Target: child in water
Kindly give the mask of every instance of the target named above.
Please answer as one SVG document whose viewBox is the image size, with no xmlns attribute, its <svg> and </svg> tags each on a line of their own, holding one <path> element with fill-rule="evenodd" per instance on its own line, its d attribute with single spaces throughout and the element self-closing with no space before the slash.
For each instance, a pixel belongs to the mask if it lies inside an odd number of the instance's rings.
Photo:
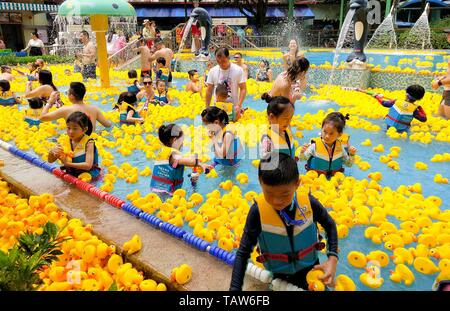
<svg viewBox="0 0 450 311">
<path fill-rule="evenodd" d="M 162 80 L 157 80 L 156 87 L 156 91 L 154 95 L 154 99 L 155 103 L 160 105 L 162 106 L 171 104 L 171 101 L 169 95 L 167 91 L 166 82 Z"/>
<path fill-rule="evenodd" d="M 67 173 L 76 177 L 83 173 L 89 173 L 93 180 L 98 179 L 100 175 L 100 168 L 98 165 L 98 152 L 94 140 L 89 136 L 92 134 L 93 126 L 88 116 L 82 112 L 77 111 L 70 114 L 66 121 L 67 127 L 67 134 L 70 141 L 66 143 L 70 146 L 70 150 L 66 150 L 59 144 L 49 152 L 48 158 L 48 162 L 52 163 L 58 159 L 62 161 L 63 165 L 63 168 Z"/>
<path fill-rule="evenodd" d="M 215 91 L 216 97 L 216 101 L 214 105 L 218 108 L 223 110 L 227 113 L 229 121 L 235 121 L 236 117 L 236 112 L 235 107 L 232 103 L 227 101 L 228 99 L 228 88 L 226 84 L 222 83 L 218 84 Z"/>
<path fill-rule="evenodd" d="M 144 122 L 144 118 L 140 117 L 139 112 L 137 106 L 137 98 L 135 93 L 129 92 L 125 92 L 120 94 L 118 101 L 114 108 L 114 110 L 118 109 L 120 112 L 120 123 L 135 124 Z"/>
<path fill-rule="evenodd" d="M 161 80 L 167 82 L 169 78 L 169 70 L 170 69 L 166 68 L 166 59 L 163 57 L 159 57 L 156 61 L 156 67 L 155 71 L 156 75 L 156 81 Z"/>
<path fill-rule="evenodd" d="M 304 289 L 308 289 L 306 274 L 313 269 L 323 270 L 324 274 L 321 279 L 325 285 L 333 286 L 338 258 L 338 238 L 336 224 L 322 204 L 304 189 L 300 185 L 297 163 L 289 156 L 282 153 L 272 152 L 267 159 L 261 160 L 258 171 L 259 180 L 263 193 L 257 197 L 248 214 L 239 247 L 234 264 L 230 288 L 231 291 L 241 291 L 248 260 L 255 246 L 259 246 L 257 261 L 263 264 L 265 268 L 273 274 L 273 278 L 279 278 Z M 327 260 L 324 264 L 319 263 L 318 252 L 326 246 L 321 240 L 317 223 L 323 227 L 327 238 Z"/>
<path fill-rule="evenodd" d="M 406 97 L 404 101 L 400 101 L 384 99 L 382 94 L 375 94 L 374 97 L 385 107 L 390 108 L 388 113 L 385 118 L 386 128 L 393 127 L 399 132 L 404 132 L 408 130 L 411 125 L 411 123 L 414 118 L 422 122 L 426 122 L 427 119 L 426 114 L 422 107 L 416 104 L 415 102 L 420 100 L 425 96 L 425 91 L 423 87 L 419 85 L 409 85 L 406 90 Z"/>
<path fill-rule="evenodd" d="M 39 126 L 41 122 L 39 118 L 41 116 L 44 104 L 44 102 L 41 98 L 37 97 L 32 98 L 28 99 L 29 105 L 29 109 L 26 110 L 26 114 L 24 120 L 31 126 Z"/>
<path fill-rule="evenodd" d="M 321 174 L 325 174 L 329 179 L 337 172 L 344 172 L 343 165 L 352 166 L 357 149 L 353 146 L 348 147 L 348 153 L 346 150 L 346 144 L 341 141 L 340 138 L 343 134 L 344 127 L 346 122 L 349 118 L 348 113 L 345 117 L 341 112 L 332 112 L 326 116 L 322 123 L 321 137 L 316 138 L 311 140 L 311 144 L 306 144 L 302 146 L 299 159 L 308 161 L 305 166 L 306 170 L 313 170 Z"/>
<path fill-rule="evenodd" d="M 200 161 L 196 155 L 188 157 L 183 156 L 180 151 L 182 149 L 184 137 L 183 132 L 179 126 L 175 124 L 171 124 L 167 125 L 163 125 L 159 128 L 158 133 L 159 138 L 163 146 L 154 165 L 153 173 L 150 185 L 151 191 L 165 194 L 172 195 L 174 191 L 181 188 L 183 183 L 184 168 L 187 166 L 196 168 L 199 167 L 204 170 L 207 170 L 213 168 L 211 166 L 200 162 Z"/>
<path fill-rule="evenodd" d="M 129 85 L 127 88 L 128 92 L 136 93 L 136 94 L 140 92 L 141 88 L 141 87 L 138 81 L 138 75 L 136 71 L 137 70 L 129 70 L 128 73 Z"/>
<path fill-rule="evenodd" d="M 286 154 L 295 159 L 294 140 L 290 128 L 290 123 L 294 114 L 294 106 L 288 98 L 281 96 L 271 97 L 268 93 L 264 93 L 261 98 L 268 103 L 267 110 L 267 114 L 270 126 L 268 132 L 261 137 L 261 146 L 260 150 L 261 158 L 265 158 L 273 151 Z"/>
<path fill-rule="evenodd" d="M 203 124 L 206 125 L 209 131 L 209 136 L 213 142 L 214 154 L 215 154 L 214 161 L 215 165 L 220 164 L 224 166 L 235 166 L 239 163 L 240 159 L 238 158 L 240 149 L 240 143 L 235 130 L 230 126 L 228 126 L 229 121 L 227 113 L 223 110 L 213 106 L 205 109 L 201 114 Z"/>
<path fill-rule="evenodd" d="M 12 106 L 16 104 L 20 104 L 21 101 L 20 98 L 15 95 L 10 89 L 10 82 L 6 80 L 0 80 L 0 106 Z"/>
<path fill-rule="evenodd" d="M 188 71 L 189 78 L 189 80 L 188 84 L 186 86 L 186 90 L 187 92 L 198 93 L 202 96 L 202 84 L 199 78 L 199 76 L 197 70 L 192 70 Z"/>
</svg>

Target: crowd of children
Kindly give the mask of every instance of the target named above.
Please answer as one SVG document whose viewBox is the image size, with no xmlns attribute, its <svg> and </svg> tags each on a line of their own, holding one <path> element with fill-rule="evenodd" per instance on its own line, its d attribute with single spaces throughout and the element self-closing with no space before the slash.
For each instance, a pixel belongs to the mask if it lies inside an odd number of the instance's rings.
<svg viewBox="0 0 450 311">
<path fill-rule="evenodd" d="M 322 279 L 325 285 L 333 286 L 338 258 L 338 244 L 336 224 L 323 206 L 310 194 L 304 191 L 299 181 L 298 161 L 305 161 L 305 170 L 312 170 L 329 178 L 353 164 L 357 149 L 345 139 L 345 125 L 350 116 L 337 112 L 329 113 L 322 122 L 320 136 L 301 146 L 299 157 L 295 156 L 294 138 L 290 126 L 295 110 L 292 98 L 264 93 L 261 98 L 267 103 L 267 130 L 260 139 L 260 162 L 258 170 L 258 177 L 262 193 L 250 208 L 234 266 L 230 290 L 241 290 L 247 262 L 254 247 L 258 245 L 258 261 L 277 278 L 281 278 L 307 290 L 306 274 L 312 269 L 321 269 L 324 273 Z M 162 125 L 157 131 L 162 147 L 154 166 L 149 190 L 168 197 L 183 186 L 185 167 L 192 167 L 206 173 L 219 164 L 225 168 L 238 166 L 243 156 L 241 143 L 233 124 L 244 111 L 239 106 L 229 102 L 229 87 L 224 83 L 219 83 L 215 88 L 215 103 L 202 111 L 201 118 L 213 146 L 214 158 L 212 164 L 202 163 L 197 154 L 186 156 L 181 154 L 184 138 L 182 128 L 176 124 Z M 49 162 L 60 160 L 65 170 L 75 176 L 88 172 L 94 180 L 101 177 L 98 152 L 91 135 L 95 127 L 95 119 L 107 124 L 101 117 L 92 118 L 92 113 L 71 110 L 64 106 L 58 115 L 65 111 L 68 141 L 51 149 L 48 155 Z M 129 70 L 126 92 L 121 93 L 113 109 L 120 113 L 120 123 L 135 124 L 144 122 L 147 110 L 151 109 L 151 105 L 171 105 L 172 101 L 169 95 L 168 84 L 169 73 L 166 67 L 166 59 L 162 57 L 156 59 L 155 80 L 149 75 L 143 75 L 139 81 L 137 70 Z M 26 111 L 25 120 L 30 126 L 39 126 L 40 122 L 51 119 L 50 107 L 60 99 L 56 97 L 57 90 L 52 81 L 51 73 L 35 63 L 29 67 L 27 94 L 29 107 Z M 394 127 L 400 132 L 408 130 L 414 117 L 423 123 L 427 119 L 423 109 L 415 103 L 424 97 L 425 89 L 418 85 L 411 85 L 406 90 L 405 101 L 386 100 L 381 94 L 372 94 L 383 106 L 389 108 L 386 118 L 387 127 Z M 3 65 L 0 83 L 0 106 L 10 106 L 19 103 L 20 99 L 12 92 L 8 78 L 11 70 Z M 202 94 L 204 80 L 199 78 L 197 70 L 190 70 L 186 91 Z M 69 91 L 69 98 L 74 105 L 80 105 L 86 92 L 85 87 L 73 82 Z M 318 222 L 326 231 L 328 260 L 321 265 L 318 259 L 318 252 L 325 247 L 317 227 Z M 268 62 L 262 62 L 257 76 L 259 81 L 268 81 L 272 79 Z M 293 80 L 303 76 L 309 66 L 309 61 L 295 59 L 291 65 L 300 68 Z M 39 80 L 41 93 L 30 88 L 34 80 Z"/>
</svg>

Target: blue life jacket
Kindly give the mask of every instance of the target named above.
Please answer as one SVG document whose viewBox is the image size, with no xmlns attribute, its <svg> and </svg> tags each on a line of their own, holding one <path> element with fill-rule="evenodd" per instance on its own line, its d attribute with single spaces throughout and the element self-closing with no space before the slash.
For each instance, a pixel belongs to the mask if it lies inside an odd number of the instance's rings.
<svg viewBox="0 0 450 311">
<path fill-rule="evenodd" d="M 328 150 L 324 143 L 320 137 L 319 137 L 312 140 L 311 142 L 315 147 L 315 156 L 311 156 L 308 160 L 305 166 L 306 170 L 314 170 L 320 174 L 324 174 L 329 178 L 337 172 L 344 172 L 343 163 L 343 157 L 344 153 L 342 144 L 340 140 L 336 141 L 333 147 L 331 156 L 329 155 Z"/>
<path fill-rule="evenodd" d="M 284 138 L 277 133 L 271 129 L 268 130 L 267 133 L 262 136 L 261 141 L 266 137 L 272 142 L 273 148 L 272 152 L 282 153 L 287 155 L 294 159 L 295 159 L 295 150 L 293 144 L 294 139 L 293 138 L 291 131 L 288 127 L 287 129 L 284 133 Z"/>
<path fill-rule="evenodd" d="M 157 96 L 155 93 L 154 98 L 154 100 L 158 102 L 168 103 L 168 99 L 166 94 L 160 95 L 158 94 Z"/>
<path fill-rule="evenodd" d="M 292 242 L 290 241 L 286 227 L 280 215 L 265 199 L 263 193 L 258 196 L 256 200 L 260 216 L 262 232 L 258 237 L 258 247 L 261 255 L 257 257 L 257 261 L 262 263 L 266 269 L 273 273 L 279 273 L 291 275 L 303 269 L 311 266 L 315 264 L 318 258 L 318 250 L 324 247 L 324 243 L 320 243 L 317 227 L 313 219 L 313 213 L 308 195 L 309 193 L 298 191 L 294 198 L 291 208 L 295 208 L 295 220 L 299 224 L 294 224 Z"/>
<path fill-rule="evenodd" d="M 12 106 L 16 104 L 16 99 L 11 91 L 5 91 L 7 92 L 3 92 L 0 96 L 0 106 Z"/>
<path fill-rule="evenodd" d="M 31 108 L 26 110 L 26 114 L 24 118 L 24 121 L 28 123 L 31 126 L 39 126 L 41 122 L 39 119 L 39 115 L 40 116 L 42 112 L 42 108 L 36 109 L 31 109 Z"/>
<path fill-rule="evenodd" d="M 225 127 L 223 131 L 222 139 L 222 143 L 219 143 L 220 148 L 221 147 L 223 143 L 224 138 L 227 133 L 231 133 L 234 136 L 232 144 L 230 144 L 230 147 L 225 158 L 219 158 L 215 155 L 214 161 L 215 163 L 220 164 L 226 166 L 234 166 L 238 164 L 240 160 L 238 157 L 239 155 L 241 146 L 239 138 L 238 138 L 235 130 L 230 128 L 231 127 Z"/>
<path fill-rule="evenodd" d="M 417 107 L 415 104 L 407 102 L 408 101 L 404 101 L 400 104 L 397 104 L 397 102 L 390 108 L 386 116 L 385 121 L 388 127 L 395 127 L 398 132 L 403 132 L 408 130 L 414 117 L 413 114 Z"/>
<path fill-rule="evenodd" d="M 184 165 L 178 165 L 174 168 L 170 163 L 170 157 L 174 154 L 181 154 L 178 150 L 171 148 L 167 147 L 163 147 L 163 149 L 161 152 L 164 159 L 155 161 L 153 171 L 152 177 L 150 185 L 151 191 L 155 192 L 164 193 L 172 195 L 174 191 L 181 188 L 183 183 Z"/>
</svg>

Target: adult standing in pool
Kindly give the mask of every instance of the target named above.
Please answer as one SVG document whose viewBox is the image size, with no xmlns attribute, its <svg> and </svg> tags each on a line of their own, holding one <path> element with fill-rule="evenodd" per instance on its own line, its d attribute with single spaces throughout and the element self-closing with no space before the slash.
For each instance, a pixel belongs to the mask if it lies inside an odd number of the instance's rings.
<svg viewBox="0 0 450 311">
<path fill-rule="evenodd" d="M 142 37 L 139 42 L 140 42 L 140 46 L 136 48 L 133 48 L 134 52 L 138 52 L 140 54 L 141 62 L 141 82 L 147 76 L 151 78 L 152 76 L 152 63 L 150 60 L 151 52 L 149 48 L 148 49 L 147 40 L 149 40 Z"/>
<path fill-rule="evenodd" d="M 228 89 L 228 102 L 231 102 L 240 109 L 236 109 L 238 117 L 242 108 L 243 102 L 247 93 L 245 75 L 243 69 L 237 65 L 230 62 L 229 51 L 225 46 L 220 48 L 215 51 L 215 57 L 218 65 L 217 65 L 210 70 L 208 76 L 206 83 L 207 86 L 205 100 L 206 107 L 209 108 L 213 92 L 218 84 L 226 84 Z"/>
<path fill-rule="evenodd" d="M 245 79 L 248 79 L 249 77 L 249 70 L 248 66 L 244 63 L 243 58 L 243 57 L 242 53 L 238 52 L 234 54 L 234 59 L 236 64 L 243 69 L 244 73 Z"/>
<path fill-rule="evenodd" d="M 72 105 L 67 105 L 49 113 L 49 109 L 55 104 L 59 97 L 59 95 L 57 92 L 53 92 L 48 102 L 44 107 L 41 115 L 40 120 L 44 122 L 47 121 L 51 121 L 63 118 L 65 120 L 74 112 L 79 111 L 84 113 L 88 116 L 91 121 L 93 126 L 93 130 L 95 131 L 97 121 L 106 127 L 110 127 L 113 123 L 105 117 L 102 112 L 99 108 L 93 105 L 88 105 L 84 103 L 84 97 L 86 93 L 86 89 L 84 84 L 80 82 L 72 82 L 68 91 L 68 95 L 67 96 Z"/>
<path fill-rule="evenodd" d="M 83 80 L 85 81 L 89 78 L 96 79 L 96 48 L 94 44 L 90 40 L 88 31 L 83 30 L 80 34 L 80 40 L 84 47 L 82 53 L 76 54 L 81 57 L 82 61 L 82 72 Z"/>
<path fill-rule="evenodd" d="M 47 70 L 41 70 L 38 74 L 38 79 L 40 86 L 33 90 L 32 89 L 32 83 L 28 83 L 26 91 L 24 98 L 28 98 L 39 97 L 45 102 L 49 101 L 52 94 L 55 93 L 55 101 L 58 108 L 63 105 L 59 98 L 59 94 L 58 90 L 54 84 L 52 78 L 52 73 Z"/>
<path fill-rule="evenodd" d="M 170 88 L 172 80 L 171 65 L 174 54 L 172 50 L 169 48 L 165 47 L 165 46 L 162 39 L 156 39 L 155 42 L 156 52 L 152 54 L 149 58 L 149 62 L 153 62 L 156 60 L 160 57 L 163 57 L 166 61 L 165 68 L 167 68 L 169 73 L 168 80 L 168 85 Z"/>
<path fill-rule="evenodd" d="M 447 74 L 436 79 L 432 81 L 432 88 L 435 90 L 439 89 L 442 85 L 444 87 L 444 91 L 443 93 L 441 102 L 438 110 L 438 114 L 443 117 L 447 119 L 450 119 L 450 58 L 448 62 Z M 447 40 L 450 44 L 450 27 L 449 29 L 445 29 L 444 31 L 447 35 Z"/>
<path fill-rule="evenodd" d="M 288 70 L 288 69 L 293 63 L 297 57 L 304 57 L 303 53 L 299 51 L 299 48 L 297 43 L 296 40 L 291 40 L 289 44 L 289 49 L 288 53 L 284 54 L 282 58 L 284 70 Z"/>
<path fill-rule="evenodd" d="M 273 97 L 278 96 L 283 96 L 290 99 L 290 101 L 294 104 L 296 100 L 301 98 L 302 94 L 302 90 L 306 89 L 306 74 L 310 64 L 308 60 L 304 57 L 300 57 L 295 60 L 287 70 L 279 74 L 274 82 L 271 90 L 268 94 Z"/>
</svg>

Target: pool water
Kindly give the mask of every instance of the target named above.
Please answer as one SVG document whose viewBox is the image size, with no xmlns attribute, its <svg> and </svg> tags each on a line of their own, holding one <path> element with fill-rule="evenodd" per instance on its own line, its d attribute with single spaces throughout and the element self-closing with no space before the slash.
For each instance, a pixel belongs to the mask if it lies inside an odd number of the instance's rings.
<svg viewBox="0 0 450 311">
<path fill-rule="evenodd" d="M 433 183 L 434 174 L 441 173 L 447 176 L 450 171 L 450 163 L 429 163 L 430 158 L 437 153 L 449 152 L 449 145 L 445 143 L 433 142 L 427 145 L 408 141 L 389 139 L 383 131 L 375 132 L 367 132 L 361 129 L 348 128 L 345 130 L 350 136 L 350 141 L 358 150 L 358 154 L 372 165 L 368 171 L 361 171 L 356 165 L 350 168 L 346 168 L 345 174 L 353 176 L 359 180 L 366 179 L 369 172 L 380 171 L 384 177 L 379 184 L 395 189 L 401 185 L 410 185 L 421 182 L 424 196 L 438 195 L 444 201 L 441 210 L 448 210 L 450 198 L 449 185 Z M 261 192 L 257 177 L 257 168 L 251 164 L 252 159 L 242 159 L 240 165 L 233 171 L 221 174 L 220 168 L 216 168 L 219 174 L 219 178 L 207 178 L 202 174 L 196 186 L 192 186 L 187 175 L 192 171 L 188 167 L 185 171 L 183 188 L 187 190 L 187 196 L 197 191 L 204 196 L 215 189 L 219 189 L 222 195 L 227 192 L 218 187 L 220 183 L 230 179 L 241 188 L 243 195 L 248 191 Z M 339 240 L 340 254 L 340 260 L 337 271 L 337 275 L 344 273 L 354 280 L 359 290 L 372 290 L 359 282 L 359 275 L 365 271 L 349 266 L 346 255 L 351 251 L 356 250 L 367 254 L 371 251 L 380 249 L 391 255 L 391 251 L 385 250 L 382 245 L 377 245 L 362 237 L 367 226 L 355 226 L 349 230 L 349 236 Z M 389 280 L 389 270 L 396 268 L 391 260 L 389 266 L 381 269 L 381 274 L 385 281 L 380 290 L 430 290 L 436 275 L 423 275 L 410 266 L 416 278 L 412 286 L 400 285 Z M 126 183 L 124 179 L 118 179 L 111 193 L 123 199 L 137 188 L 143 197 L 150 192 L 149 186 L 151 178 L 139 176 L 138 182 L 134 184 Z M 146 158 L 145 153 L 137 149 L 130 156 L 124 157 L 114 149 L 109 149 L 115 158 L 113 163 L 119 166 L 126 161 L 141 170 L 148 166 L 153 169 L 153 161 Z M 296 104 L 295 115 L 303 115 L 308 112 L 314 114 L 319 110 L 336 109 L 341 108 L 336 104 L 320 101 L 307 101 Z M 386 154 L 391 146 L 401 146 L 400 158 L 396 159 L 400 165 L 400 171 L 394 171 L 379 161 L 379 155 Z M 243 105 L 261 112 L 265 110 L 266 104 L 261 100 L 254 100 L 248 96 Z M 312 130 L 301 130 L 305 138 L 297 139 L 300 145 L 309 142 L 311 138 L 318 136 L 319 129 Z M 248 174 L 249 178 L 248 184 L 240 185 L 234 177 L 241 172 Z M 418 160 L 428 163 L 429 169 L 424 171 L 415 169 L 414 165 Z M 373 146 L 384 144 L 385 152 L 380 154 L 372 151 Z M 89 101 L 103 110 L 110 105 L 102 105 L 101 98 L 97 101 L 91 100 Z M 372 141 L 372 147 L 364 147 L 360 143 L 368 138 Z M 179 88 L 187 81 L 175 78 L 174 85 Z M 384 129 L 384 120 L 369 120 Z M 305 173 L 303 161 L 298 163 L 301 173 Z M 389 221 L 397 225 L 399 221 L 393 217 L 388 216 Z M 185 229 L 192 232 L 186 221 Z M 183 119 L 179 122 L 192 122 L 192 120 Z M 98 134 L 104 130 L 101 126 L 97 130 Z M 404 247 L 415 247 L 416 242 Z M 325 255 L 321 254 L 321 262 L 326 259 Z M 436 259 L 430 258 L 437 264 Z"/>
<path fill-rule="evenodd" d="M 403 52 L 384 54 L 366 51 L 367 63 L 375 66 L 379 65 L 383 68 L 390 66 L 399 66 L 402 68 L 408 67 L 412 68 L 416 68 L 416 63 L 420 61 L 421 62 L 427 61 L 432 63 L 432 68 L 424 68 L 431 71 L 441 70 L 444 68 L 438 68 L 437 65 L 446 61 L 445 55 L 439 54 L 431 54 L 427 55 L 421 54 L 408 54 Z M 305 51 L 305 56 L 310 62 L 310 63 L 318 66 L 327 63 L 333 64 L 334 58 L 334 52 L 328 51 L 321 52 L 313 51 Z M 348 51 L 343 51 L 338 58 L 338 63 L 345 62 L 350 52 Z M 245 56 L 245 60 L 250 61 L 257 61 L 261 60 L 261 57 Z M 266 57 L 270 62 L 281 63 L 281 58 L 274 58 Z"/>
</svg>

